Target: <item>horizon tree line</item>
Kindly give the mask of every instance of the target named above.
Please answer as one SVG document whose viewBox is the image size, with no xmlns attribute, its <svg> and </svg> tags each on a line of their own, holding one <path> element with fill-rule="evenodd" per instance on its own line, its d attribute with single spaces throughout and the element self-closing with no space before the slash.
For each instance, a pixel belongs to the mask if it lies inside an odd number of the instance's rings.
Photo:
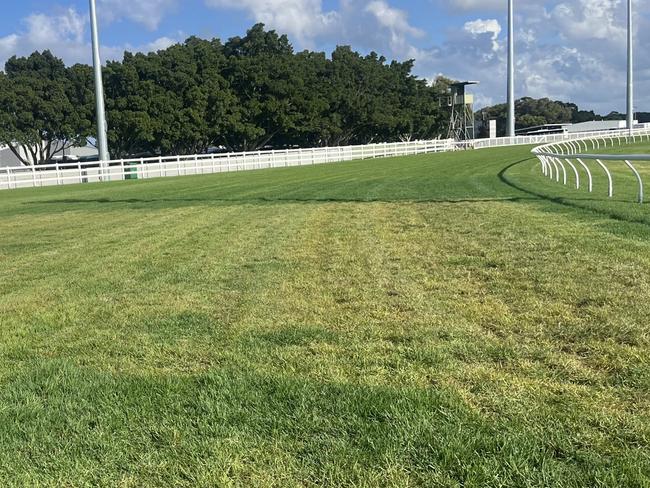
<svg viewBox="0 0 650 488">
<path fill-rule="evenodd" d="M 374 52 L 364 56 L 346 46 L 338 46 L 328 58 L 323 52 L 302 51 L 295 53 L 287 37 L 256 23 L 244 37 L 233 37 L 224 44 L 218 39 L 207 40 L 194 37 L 163 50 L 146 54 L 125 52 L 122 61 L 109 61 L 103 69 L 109 146 L 112 157 L 118 158 L 134 155 L 179 155 L 205 153 L 215 148 L 233 151 L 247 151 L 265 148 L 313 147 L 436 138 L 446 132 L 447 108 L 439 101 L 447 91 L 450 80 L 440 77 L 431 83 L 412 74 L 413 61 L 390 61 Z M 23 164 L 42 164 L 67 148 L 84 144 L 95 135 L 95 104 L 92 67 L 81 63 L 68 67 L 48 50 L 25 57 L 11 57 L 0 76 L 0 143 L 10 147 Z"/>
<path fill-rule="evenodd" d="M 412 74 L 414 61 L 390 61 L 374 52 L 364 56 L 348 46 L 337 46 L 328 58 L 324 52 L 307 51 L 295 52 L 287 37 L 256 23 L 243 37 L 234 37 L 225 42 L 191 37 L 166 49 L 146 54 L 125 52 L 122 61 L 109 61 L 103 69 L 110 154 L 115 158 L 146 155 L 181 155 L 205 153 L 218 148 L 230 151 L 249 151 L 267 148 L 315 147 L 439 138 L 447 136 L 450 113 L 446 101 L 452 80 L 439 76 L 433 83 Z M 84 64 L 67 65 L 48 51 L 9 59 L 0 75 L 0 145 L 8 146 L 24 165 L 41 164 L 73 146 L 84 145 L 95 136 L 95 100 L 92 67 Z M 621 117 L 616 112 L 604 117 L 579 109 L 575 104 L 525 97 L 516 102 L 517 129 L 547 123 L 574 122 Z M 479 110 L 477 120 L 497 119 L 500 135 L 505 132 L 506 104 L 501 104 Z"/>
</svg>

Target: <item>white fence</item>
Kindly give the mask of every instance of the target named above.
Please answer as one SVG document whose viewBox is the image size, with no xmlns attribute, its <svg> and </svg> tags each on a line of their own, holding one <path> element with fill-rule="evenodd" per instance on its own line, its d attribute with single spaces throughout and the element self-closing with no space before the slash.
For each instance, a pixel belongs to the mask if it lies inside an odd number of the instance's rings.
<svg viewBox="0 0 650 488">
<path fill-rule="evenodd" d="M 86 162 L 58 163 L 34 166 L 21 166 L 0 168 L 0 190 L 133 179 L 143 179 L 173 176 L 193 175 L 321 164 L 375 158 L 444 152 L 457 150 L 490 148 L 517 145 L 544 144 L 598 137 L 625 136 L 629 131 L 611 131 L 606 133 L 602 132 L 509 137 L 456 142 L 451 139 L 319 148 L 263 151 L 200 155 L 112 160 L 101 165 L 97 162 Z M 641 129 L 634 134 L 648 134 L 648 129 Z"/>
<path fill-rule="evenodd" d="M 468 146 L 474 149 L 478 149 L 518 145 L 537 145 L 576 140 L 609 138 L 623 136 L 621 137 L 629 136 L 629 130 L 625 129 L 621 130 L 601 131 L 555 134 L 528 136 L 505 137 L 493 139 L 478 139 L 457 144 Z M 649 129 L 633 129 L 633 136 L 644 135 L 648 134 Z"/>
<path fill-rule="evenodd" d="M 650 142 L 650 129 L 639 129 L 630 134 L 629 131 L 617 131 L 613 133 L 602 133 L 579 139 L 548 143 L 534 148 L 532 152 L 540 162 L 543 175 L 563 185 L 568 185 L 572 177 L 567 167 L 571 170 L 576 189 L 581 189 L 581 171 L 585 175 L 587 182 L 587 191 L 593 192 L 594 173 L 586 162 L 596 163 L 595 169 L 602 170 L 608 181 L 608 196 L 613 198 L 614 186 L 612 173 L 606 163 L 613 161 L 623 162 L 635 176 L 638 184 L 638 203 L 644 203 L 644 184 L 643 179 L 633 162 L 650 162 L 650 154 L 634 154 L 630 155 L 606 153 L 600 153 L 601 149 L 632 143 L 644 141 Z"/>
<path fill-rule="evenodd" d="M 88 162 L 58 163 L 43 165 L 0 168 L 0 189 L 10 189 L 133 179 L 144 179 L 161 177 L 205 174 L 321 164 L 366 159 L 453 151 L 456 147 L 454 140 L 432 140 L 407 142 L 305 149 L 279 150 L 167 157 L 143 158 L 112 160 L 101 165 L 97 162 Z"/>
</svg>

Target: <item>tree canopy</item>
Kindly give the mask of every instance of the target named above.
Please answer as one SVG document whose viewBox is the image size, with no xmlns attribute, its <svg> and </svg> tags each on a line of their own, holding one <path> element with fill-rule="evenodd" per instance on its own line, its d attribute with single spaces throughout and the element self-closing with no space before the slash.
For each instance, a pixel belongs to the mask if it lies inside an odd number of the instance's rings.
<svg viewBox="0 0 650 488">
<path fill-rule="evenodd" d="M 233 37 L 223 44 L 219 39 L 207 40 L 191 37 L 184 42 L 154 53 L 125 53 L 121 61 L 109 62 L 104 69 L 109 148 L 114 158 L 137 154 L 184 154 L 203 153 L 213 148 L 233 150 L 389 142 L 417 138 L 434 138 L 445 133 L 448 114 L 439 102 L 450 81 L 441 78 L 432 83 L 412 75 L 413 61 L 391 62 L 374 52 L 364 56 L 348 46 L 338 46 L 329 58 L 322 52 L 295 52 L 287 37 L 257 23 L 242 37 Z M 46 50 L 27 57 L 10 59 L 0 77 L 0 143 L 26 146 L 32 154 L 23 163 L 42 163 L 67 146 L 93 137 L 95 113 L 92 68 L 85 65 L 66 66 Z"/>
<path fill-rule="evenodd" d="M 515 102 L 516 128 L 521 129 L 548 124 L 576 123 L 605 120 L 619 120 L 624 119 L 626 115 L 613 112 L 606 116 L 599 115 L 592 111 L 581 110 L 576 104 L 552 100 L 548 98 L 535 99 L 530 97 L 523 97 Z M 506 132 L 507 112 L 507 104 L 500 104 L 484 108 L 477 112 L 476 119 L 482 122 L 492 119 L 497 119 L 497 136 L 504 136 Z M 488 129 L 486 124 L 482 124 L 480 136 L 486 137 Z"/>
<path fill-rule="evenodd" d="M 5 65 L 5 73 L 0 75 L 0 142 L 8 146 L 24 164 L 36 164 L 47 160 L 57 153 L 84 140 L 91 130 L 88 91 L 84 88 L 87 82 L 81 66 L 66 68 L 62 61 L 54 57 L 48 50 L 42 53 L 37 52 L 25 58 L 12 57 Z"/>
</svg>

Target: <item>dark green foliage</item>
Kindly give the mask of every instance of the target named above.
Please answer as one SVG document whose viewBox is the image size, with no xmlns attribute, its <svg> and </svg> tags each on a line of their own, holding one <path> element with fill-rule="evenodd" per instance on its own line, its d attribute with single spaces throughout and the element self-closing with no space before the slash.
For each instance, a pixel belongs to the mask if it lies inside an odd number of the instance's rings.
<svg viewBox="0 0 650 488">
<path fill-rule="evenodd" d="M 76 66 L 68 68 L 48 51 L 36 52 L 26 58 L 12 57 L 5 65 L 5 75 L 0 76 L 0 143 L 8 145 L 24 164 L 37 164 L 45 162 L 57 153 L 72 145 L 85 141 L 91 126 L 88 105 L 91 101 L 88 95 L 89 77 L 84 67 Z M 25 147 L 26 152 L 15 150 L 14 143 Z"/>
<path fill-rule="evenodd" d="M 384 142 L 418 138 L 436 138 L 444 129 L 447 116 L 439 107 L 439 97 L 446 89 L 448 80 L 438 79 L 433 85 L 412 75 L 413 61 L 391 62 L 375 53 L 363 56 L 348 47 L 337 47 L 329 60 L 324 53 L 306 51 L 295 54 L 287 37 L 256 24 L 242 37 L 234 37 L 224 44 L 217 39 L 209 41 L 194 37 L 155 53 L 125 53 L 122 62 L 109 62 L 104 71 L 110 152 L 115 157 L 144 153 L 165 155 L 204 153 L 216 147 L 232 150 L 256 150 L 270 146 L 277 148 Z M 0 142 L 33 145 L 56 136 L 68 141 L 81 140 L 92 133 L 95 119 L 92 70 L 87 66 L 66 67 L 48 52 L 21 59 L 14 58 L 7 63 L 6 76 L 0 77 Z M 33 159 L 41 161 L 49 158 L 49 153 Z M 33 112 L 33 104 L 44 106 Z"/>
</svg>

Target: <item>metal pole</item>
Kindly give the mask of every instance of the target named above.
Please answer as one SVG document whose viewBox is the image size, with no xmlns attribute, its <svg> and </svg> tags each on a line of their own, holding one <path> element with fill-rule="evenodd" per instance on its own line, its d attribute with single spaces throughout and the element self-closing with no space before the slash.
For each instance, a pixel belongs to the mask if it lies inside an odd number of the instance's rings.
<svg viewBox="0 0 650 488">
<path fill-rule="evenodd" d="M 508 102 L 507 134 L 510 138 L 515 136 L 515 106 L 514 83 L 514 15 L 513 0 L 508 0 L 508 68 L 507 66 L 508 74 L 508 96 L 507 94 Z"/>
<path fill-rule="evenodd" d="M 631 135 L 633 131 L 634 115 L 634 102 L 633 79 L 633 34 L 632 11 L 632 0 L 628 0 L 627 38 L 627 119 L 627 127 Z"/>
<path fill-rule="evenodd" d="M 97 117 L 97 139 L 99 151 L 99 158 L 100 162 L 108 161 L 110 157 L 108 152 L 107 135 L 107 128 L 104 103 L 104 94 L 102 78 L 102 68 L 100 59 L 96 10 L 96 0 L 90 0 L 90 13 L 92 40 L 93 61 L 95 82 L 96 107 Z"/>
</svg>

